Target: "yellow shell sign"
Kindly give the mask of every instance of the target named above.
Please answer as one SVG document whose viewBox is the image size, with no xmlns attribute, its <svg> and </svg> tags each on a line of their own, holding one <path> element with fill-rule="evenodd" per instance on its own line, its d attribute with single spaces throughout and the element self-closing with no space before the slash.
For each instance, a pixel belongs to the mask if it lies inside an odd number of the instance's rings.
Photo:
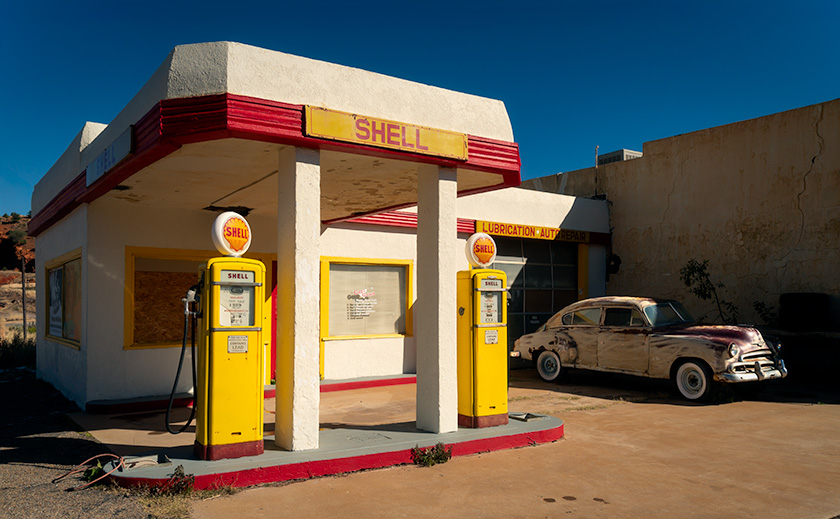
<svg viewBox="0 0 840 519">
<path fill-rule="evenodd" d="M 245 218 L 234 212 L 226 212 L 219 215 L 215 221 L 212 230 L 212 236 L 213 242 L 218 251 L 226 256 L 233 256 L 237 257 L 242 255 L 249 249 L 251 242 L 251 230 L 249 225 Z"/>
<path fill-rule="evenodd" d="M 249 240 L 250 234 L 247 224 L 241 218 L 230 218 L 225 223 L 222 228 L 223 237 L 233 250 L 237 252 L 241 251 Z"/>
<path fill-rule="evenodd" d="M 488 264 L 496 253 L 495 250 L 495 244 L 492 239 L 486 238 L 480 238 L 473 243 L 473 252 L 478 259 L 480 263 Z"/>
<path fill-rule="evenodd" d="M 495 241 L 488 235 L 484 233 L 475 233 L 467 240 L 466 249 L 468 262 L 474 267 L 480 267 L 485 268 L 491 264 L 495 259 L 497 252 Z"/>
<path fill-rule="evenodd" d="M 462 160 L 468 160 L 468 142 L 466 134 L 439 129 L 424 127 L 401 122 L 310 106 L 305 106 L 306 122 L 305 131 L 308 136 L 362 145 Z"/>
</svg>

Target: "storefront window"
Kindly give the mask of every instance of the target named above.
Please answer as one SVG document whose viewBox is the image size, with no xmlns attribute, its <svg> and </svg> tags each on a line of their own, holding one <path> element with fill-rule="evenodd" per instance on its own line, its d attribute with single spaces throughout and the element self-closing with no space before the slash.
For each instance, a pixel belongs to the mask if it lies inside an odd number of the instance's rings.
<svg viewBox="0 0 840 519">
<path fill-rule="evenodd" d="M 333 261 L 329 263 L 328 277 L 328 335 L 332 337 L 406 334 L 409 296 L 408 287 L 410 282 L 409 261 L 398 264 L 382 263 L 348 263 Z"/>
<path fill-rule="evenodd" d="M 509 291 L 508 316 L 508 334 L 510 345 L 522 335 L 537 330 L 551 315 L 577 300 L 578 268 L 577 262 L 578 244 L 570 242 L 502 237 L 494 237 L 498 250 L 495 262 L 491 267 L 503 271 L 507 274 Z"/>
<path fill-rule="evenodd" d="M 48 336 L 69 341 L 74 344 L 80 343 L 81 339 L 81 258 L 76 258 L 47 268 L 48 298 L 48 306 L 49 316 L 47 330 Z"/>
</svg>

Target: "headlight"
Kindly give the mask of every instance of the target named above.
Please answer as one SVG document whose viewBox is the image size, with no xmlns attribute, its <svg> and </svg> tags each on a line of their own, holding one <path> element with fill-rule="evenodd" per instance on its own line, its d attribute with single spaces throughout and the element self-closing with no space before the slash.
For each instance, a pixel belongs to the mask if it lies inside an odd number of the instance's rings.
<svg viewBox="0 0 840 519">
<path fill-rule="evenodd" d="M 728 352 L 729 352 L 730 357 L 735 357 L 739 355 L 740 351 L 740 349 L 737 344 L 733 343 L 731 344 L 730 344 Z"/>
</svg>

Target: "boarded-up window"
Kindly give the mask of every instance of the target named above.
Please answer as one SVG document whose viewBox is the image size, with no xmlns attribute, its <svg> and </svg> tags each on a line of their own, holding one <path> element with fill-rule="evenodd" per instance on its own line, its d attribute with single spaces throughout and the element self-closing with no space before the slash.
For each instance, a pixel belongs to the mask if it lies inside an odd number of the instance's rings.
<svg viewBox="0 0 840 519">
<path fill-rule="evenodd" d="M 134 344 L 178 343 L 182 341 L 184 329 L 184 305 L 182 301 L 190 287 L 198 282 L 198 270 L 202 261 L 194 260 L 179 260 L 147 258 L 137 257 L 135 261 L 134 284 Z"/>
</svg>

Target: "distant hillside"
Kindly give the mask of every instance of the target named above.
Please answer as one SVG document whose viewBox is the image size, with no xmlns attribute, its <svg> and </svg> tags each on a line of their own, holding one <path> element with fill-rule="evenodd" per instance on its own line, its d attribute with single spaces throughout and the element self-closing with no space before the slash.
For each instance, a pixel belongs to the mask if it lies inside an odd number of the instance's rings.
<svg viewBox="0 0 840 519">
<path fill-rule="evenodd" d="M 30 220 L 29 216 L 17 214 L 13 213 L 0 216 L 0 270 L 20 270 L 22 257 L 26 260 L 26 272 L 34 272 L 35 262 L 35 239 L 27 235 L 27 228 Z"/>
</svg>

